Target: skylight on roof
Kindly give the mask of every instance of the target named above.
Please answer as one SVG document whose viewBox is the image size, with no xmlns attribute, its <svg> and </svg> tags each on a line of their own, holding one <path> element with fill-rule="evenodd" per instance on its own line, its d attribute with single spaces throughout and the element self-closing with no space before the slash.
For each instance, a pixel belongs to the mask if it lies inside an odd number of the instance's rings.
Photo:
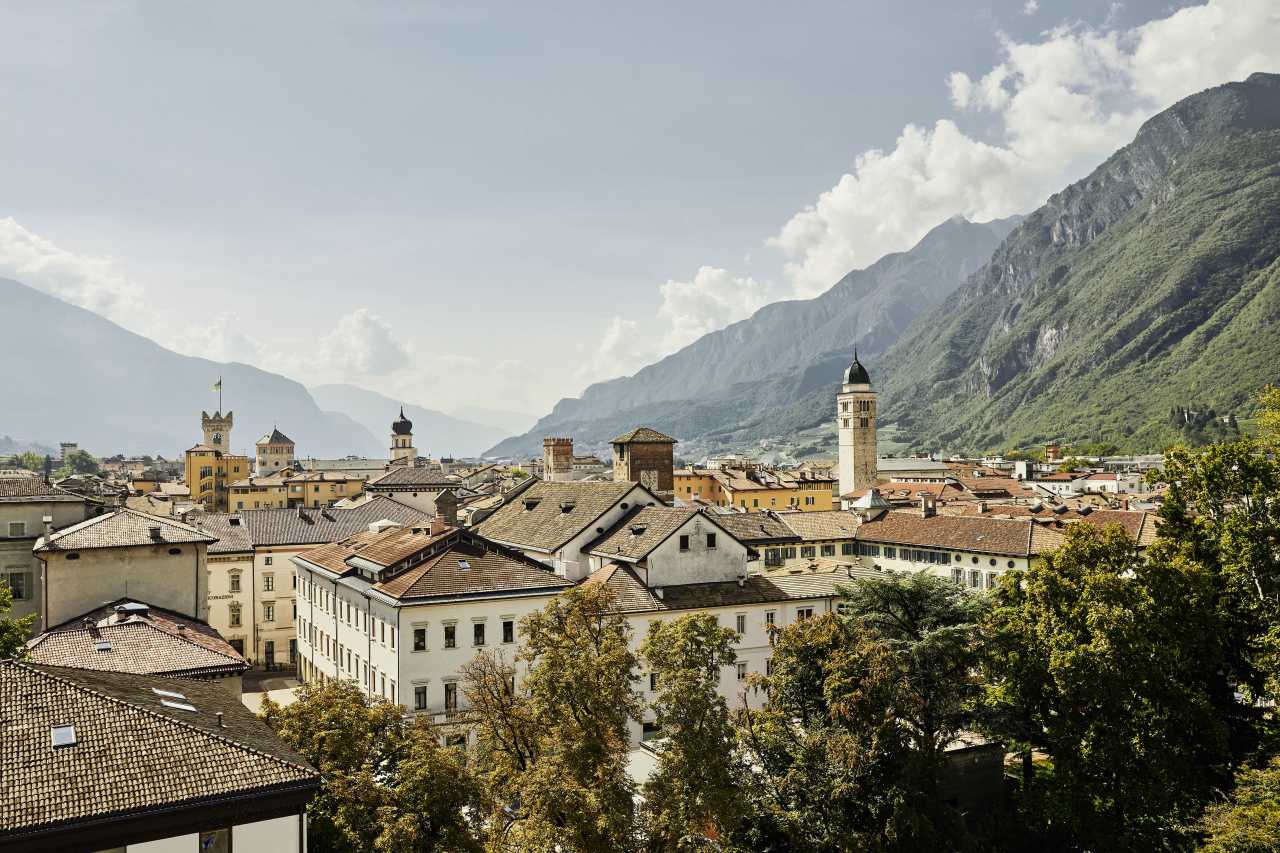
<svg viewBox="0 0 1280 853">
<path fill-rule="evenodd" d="M 107 652 L 112 650 L 112 645 L 110 641 L 100 640 L 95 643 L 95 649 L 99 652 Z"/>
<path fill-rule="evenodd" d="M 185 695 L 179 692 L 166 690 L 152 687 L 152 692 L 158 695 L 175 699 L 184 700 L 186 699 Z"/>
<path fill-rule="evenodd" d="M 459 570 L 464 571 L 470 570 L 471 566 L 468 560 L 464 559 L 459 559 L 458 564 Z"/>
<path fill-rule="evenodd" d="M 197 712 L 197 708 L 189 703 L 174 701 L 162 698 L 161 703 L 163 707 L 190 712 Z"/>
<path fill-rule="evenodd" d="M 77 744 L 76 734 L 74 725 L 69 724 L 51 726 L 51 746 L 55 749 L 67 747 Z"/>
</svg>

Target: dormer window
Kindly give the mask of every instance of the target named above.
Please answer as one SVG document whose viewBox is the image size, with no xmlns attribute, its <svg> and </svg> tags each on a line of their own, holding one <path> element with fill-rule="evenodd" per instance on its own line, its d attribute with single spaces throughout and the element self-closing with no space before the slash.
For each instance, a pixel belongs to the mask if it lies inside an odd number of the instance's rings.
<svg viewBox="0 0 1280 853">
<path fill-rule="evenodd" d="M 535 498 L 523 500 L 523 506 L 525 511 L 531 511 L 535 509 L 541 501 Z"/>
<path fill-rule="evenodd" d="M 560 509 L 562 513 L 568 513 L 572 511 L 575 507 L 575 503 L 572 501 L 565 501 L 560 503 Z"/>
<path fill-rule="evenodd" d="M 630 526 L 630 531 L 633 536 L 639 536 L 644 534 L 647 530 L 647 526 L 642 524 L 638 524 Z"/>
</svg>

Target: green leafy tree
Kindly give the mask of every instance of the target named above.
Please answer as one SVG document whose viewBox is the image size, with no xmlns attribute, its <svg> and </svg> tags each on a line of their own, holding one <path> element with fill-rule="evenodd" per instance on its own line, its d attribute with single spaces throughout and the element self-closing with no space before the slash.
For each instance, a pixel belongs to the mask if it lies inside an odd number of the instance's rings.
<svg viewBox="0 0 1280 853">
<path fill-rule="evenodd" d="M 633 798 L 636 790 L 625 769 L 629 744 L 628 721 L 640 717 L 641 706 L 633 685 L 637 660 L 630 648 L 627 618 L 616 611 L 610 590 L 601 584 L 584 584 L 561 593 L 541 610 L 524 617 L 520 626 L 522 647 L 513 665 L 495 653 L 477 655 L 463 670 L 464 687 L 477 737 L 477 767 L 488 787 L 492 805 L 490 851 L 598 853 L 633 850 L 637 845 Z M 514 686 L 517 665 L 527 666 L 527 673 L 518 691 Z"/>
<path fill-rule="evenodd" d="M 38 454 L 31 452 L 25 452 L 13 456 L 11 462 L 12 467 L 33 471 L 41 471 L 43 468 L 43 458 Z"/>
<path fill-rule="evenodd" d="M 1208 842 L 1201 849 L 1207 853 L 1269 853 L 1280 849 L 1280 758 L 1274 758 L 1263 768 L 1244 768 L 1237 775 L 1234 789 L 1229 800 L 1211 805 L 1206 811 L 1202 826 Z"/>
<path fill-rule="evenodd" d="M 738 730 L 744 761 L 739 783 L 749 803 L 745 819 L 729 837 L 730 843 L 744 850 L 813 853 L 936 849 L 945 846 L 922 817 L 920 798 L 907 770 L 911 762 L 909 736 L 894 712 L 900 697 L 900 668 L 892 649 L 852 621 L 831 614 L 794 623 L 775 634 L 771 674 L 753 679 L 769 696 L 763 708 L 741 712 Z"/>
<path fill-rule="evenodd" d="M 321 790 L 308 807 L 309 836 L 315 848 L 342 853 L 367 850 L 404 851 L 477 851 L 483 848 L 478 816 L 485 812 L 481 786 L 469 772 L 461 752 L 439 746 L 438 733 L 424 720 L 408 721 L 401 707 L 382 698 L 367 696 L 356 684 L 346 681 L 305 684 L 296 702 L 283 707 L 267 699 L 261 716 L 281 738 L 317 768 L 323 776 Z"/>
<path fill-rule="evenodd" d="M 97 459 L 84 450 L 76 450 L 67 454 L 59 471 L 61 476 L 80 474 L 97 475 L 100 471 L 100 465 Z"/>
<path fill-rule="evenodd" d="M 0 583 L 0 660 L 18 657 L 22 655 L 25 644 L 31 635 L 31 631 L 37 615 L 31 614 L 17 619 L 8 615 L 12 609 L 13 593 L 7 583 Z"/>
<path fill-rule="evenodd" d="M 1085 525 L 1074 525 L 1061 549 L 1024 572 L 1006 574 L 993 595 L 993 607 L 985 625 L 985 665 L 993 725 L 1007 724 L 1009 740 L 1024 741 L 1048 754 L 1053 769 L 1025 792 L 1023 801 L 1046 835 L 1062 845 L 1101 850 L 1151 850 L 1186 841 L 1183 828 L 1191 823 L 1228 762 L 1227 730 L 1211 699 L 1209 681 L 1220 660 L 1212 619 L 1199 611 L 1210 586 L 1204 574 L 1191 567 L 1139 559 L 1133 543 L 1118 526 L 1099 532 Z"/>
<path fill-rule="evenodd" d="M 709 839 L 722 838 L 740 820 L 742 803 L 736 777 L 734 731 L 728 706 L 718 689 L 723 669 L 736 664 L 736 631 L 720 627 L 713 614 L 690 614 L 668 622 L 652 621 L 640 650 L 647 668 L 656 675 L 658 692 L 652 705 L 661 734 L 657 768 L 645 785 L 643 816 L 649 851 L 687 851 L 715 849 Z"/>
</svg>

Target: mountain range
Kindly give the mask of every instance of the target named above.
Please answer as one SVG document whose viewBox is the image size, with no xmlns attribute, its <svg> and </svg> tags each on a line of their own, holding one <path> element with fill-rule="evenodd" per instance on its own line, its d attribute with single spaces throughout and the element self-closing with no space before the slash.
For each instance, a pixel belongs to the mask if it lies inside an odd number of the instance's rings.
<svg viewBox="0 0 1280 853">
<path fill-rule="evenodd" d="M 329 384 L 310 387 L 310 393 L 323 409 L 341 412 L 348 415 L 374 435 L 389 437 L 382 443 L 389 444 L 390 424 L 403 405 L 404 414 L 414 423 L 414 443 L 420 453 L 436 456 L 477 456 L 486 448 L 511 434 L 506 430 L 474 421 L 463 420 L 442 412 L 411 404 L 404 404 L 376 392 L 348 384 Z"/>
<path fill-rule="evenodd" d="M 526 434 L 504 440 L 489 452 L 495 455 L 538 453 L 546 435 L 571 435 L 584 446 L 596 447 L 641 422 L 682 438 L 684 453 L 698 447 L 712 449 L 737 441 L 787 434 L 812 423 L 814 414 L 796 405 L 816 393 L 824 415 L 834 411 L 829 388 L 852 357 L 855 345 L 861 358 L 873 358 L 894 342 L 922 309 L 939 303 L 970 274 L 977 270 L 1018 221 L 1018 217 L 978 224 L 956 216 L 935 227 L 909 251 L 887 255 L 867 268 L 851 272 L 814 299 L 781 301 L 764 306 L 747 319 L 711 333 L 632 376 L 593 384 L 577 399 L 563 399 Z"/>
<path fill-rule="evenodd" d="M 210 389 L 222 377 L 223 406 L 235 413 L 231 449 L 251 456 L 254 442 L 277 426 L 296 442 L 299 456 L 387 456 L 389 425 L 398 413 L 400 402 L 350 386 L 323 386 L 319 401 L 299 382 L 246 364 L 217 362 L 175 353 L 96 314 L 9 279 L 0 279 L 0 300 L 9 319 L 0 340 L 0 362 L 9 366 L 0 376 L 0 435 L 14 436 L 13 447 L 73 441 L 93 453 L 158 453 L 171 458 L 201 440 L 200 413 L 218 407 L 218 394 Z M 507 434 L 501 430 L 412 406 L 405 406 L 415 420 L 419 448 L 472 456 Z"/>
<path fill-rule="evenodd" d="M 563 400 L 528 433 L 499 443 L 491 453 L 535 453 L 544 434 L 572 435 L 590 446 L 641 422 L 678 436 L 687 455 L 729 449 L 815 429 L 830 451 L 833 394 L 855 343 L 880 392 L 881 423 L 905 448 L 981 451 L 1053 440 L 1108 443 L 1125 450 L 1155 450 L 1186 436 L 1171 416 L 1179 409 L 1247 416 L 1250 397 L 1280 371 L 1280 75 L 1262 73 L 1193 95 L 1146 121 L 1130 144 L 1025 218 L 978 225 L 956 218 L 934 229 L 916 247 L 849 274 L 813 301 L 776 303 L 628 377 L 590 386 L 580 398 Z"/>
</svg>

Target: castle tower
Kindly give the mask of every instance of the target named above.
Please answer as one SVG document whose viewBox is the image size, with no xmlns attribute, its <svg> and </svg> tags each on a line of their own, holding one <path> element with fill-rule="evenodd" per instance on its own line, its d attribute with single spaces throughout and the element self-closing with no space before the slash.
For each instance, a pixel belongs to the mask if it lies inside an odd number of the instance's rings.
<svg viewBox="0 0 1280 853">
<path fill-rule="evenodd" d="M 217 411 L 211 416 L 206 412 L 202 411 L 202 428 L 204 436 L 203 444 L 224 453 L 230 453 L 231 444 L 230 439 L 230 434 L 233 424 L 233 413 L 229 411 L 224 415 Z"/>
<path fill-rule="evenodd" d="M 842 387 L 837 396 L 837 423 L 839 450 L 839 487 L 841 496 L 877 485 L 876 412 L 876 392 L 872 390 L 868 373 L 858 360 L 855 350 L 854 360 L 844 374 Z"/>
<path fill-rule="evenodd" d="M 613 478 L 615 482 L 629 481 L 639 483 L 664 500 L 670 500 L 674 495 L 674 446 L 678 440 L 647 427 L 639 427 L 612 440 L 613 454 Z"/>
<path fill-rule="evenodd" d="M 573 438 L 546 437 L 544 441 L 544 479 L 549 482 L 565 482 L 573 479 Z"/>
<path fill-rule="evenodd" d="M 295 458 L 296 446 L 294 442 L 273 426 L 272 432 L 262 437 L 256 444 L 256 451 L 255 472 L 257 476 L 270 476 L 278 473 L 283 469 L 290 466 Z"/>
<path fill-rule="evenodd" d="M 398 419 L 391 424 L 391 439 L 390 458 L 393 463 L 399 460 L 404 460 L 405 464 L 412 465 L 417 456 L 417 449 L 413 446 L 412 423 L 406 418 L 402 406 Z"/>
</svg>

